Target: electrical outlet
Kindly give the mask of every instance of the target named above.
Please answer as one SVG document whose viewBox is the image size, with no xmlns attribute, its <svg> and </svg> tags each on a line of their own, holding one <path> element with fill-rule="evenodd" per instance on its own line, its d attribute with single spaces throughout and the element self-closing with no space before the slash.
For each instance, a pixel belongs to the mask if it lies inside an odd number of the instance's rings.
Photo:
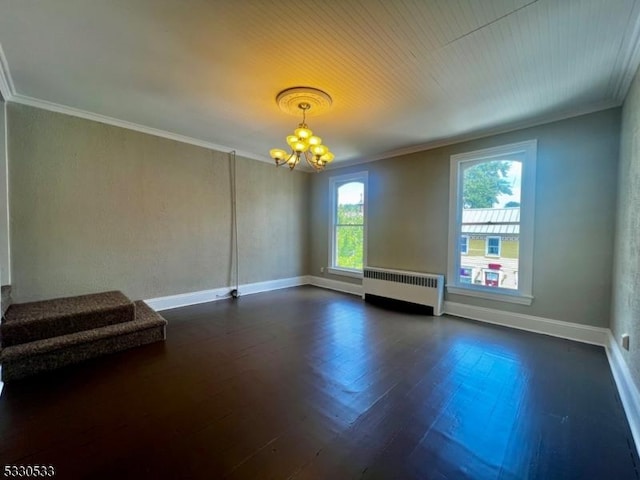
<svg viewBox="0 0 640 480">
<path fill-rule="evenodd" d="M 629 334 L 625 334 L 627 333 L 621 335 L 621 342 L 622 348 L 623 348 L 628 351 L 629 349 L 629 343 L 630 339 Z"/>
<path fill-rule="evenodd" d="M 320 272 L 323 273 L 324 273 L 324 269 L 325 271 L 324 267 L 320 267 Z"/>
</svg>

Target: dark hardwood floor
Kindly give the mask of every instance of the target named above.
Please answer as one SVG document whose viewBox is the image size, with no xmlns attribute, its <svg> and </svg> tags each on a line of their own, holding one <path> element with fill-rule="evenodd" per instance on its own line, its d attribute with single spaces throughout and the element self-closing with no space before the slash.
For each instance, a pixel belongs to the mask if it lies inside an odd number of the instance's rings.
<svg viewBox="0 0 640 480">
<path fill-rule="evenodd" d="M 166 341 L 5 385 L 0 395 L 0 469 L 7 465 L 54 465 L 58 478 L 160 479 L 164 478 L 297 479 L 639 479 L 640 464 L 603 348 L 454 318 L 397 313 L 361 302 L 360 298 L 310 287 L 300 287 L 162 312 L 169 323 Z"/>
</svg>

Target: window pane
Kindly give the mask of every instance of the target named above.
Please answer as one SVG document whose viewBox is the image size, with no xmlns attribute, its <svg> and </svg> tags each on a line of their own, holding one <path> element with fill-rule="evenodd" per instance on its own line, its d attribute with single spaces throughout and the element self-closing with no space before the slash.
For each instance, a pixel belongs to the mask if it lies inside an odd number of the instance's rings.
<svg viewBox="0 0 640 480">
<path fill-rule="evenodd" d="M 468 252 L 468 236 L 462 236 L 460 242 L 460 250 L 461 254 L 467 254 Z"/>
<path fill-rule="evenodd" d="M 498 256 L 500 253 L 500 238 L 498 237 L 488 237 L 487 240 L 487 255 Z"/>
<path fill-rule="evenodd" d="M 514 160 L 493 160 L 480 163 L 473 163 L 464 169 L 463 180 L 463 204 L 465 209 L 470 208 L 512 208 L 520 206 L 522 162 Z"/>
<path fill-rule="evenodd" d="M 469 162 L 467 166 L 462 166 L 463 170 L 462 184 L 461 241 L 459 283 L 481 285 L 486 287 L 512 289 L 518 289 L 520 216 L 520 198 L 522 162 L 506 159 L 481 162 Z"/>
<path fill-rule="evenodd" d="M 337 202 L 336 223 L 339 225 L 343 224 L 360 225 L 364 224 L 364 211 L 363 207 L 364 201 L 364 184 L 361 182 L 351 182 L 340 186 L 337 190 Z"/>
<path fill-rule="evenodd" d="M 335 265 L 338 267 L 363 270 L 363 266 L 364 226 L 336 226 L 336 254 Z"/>
</svg>

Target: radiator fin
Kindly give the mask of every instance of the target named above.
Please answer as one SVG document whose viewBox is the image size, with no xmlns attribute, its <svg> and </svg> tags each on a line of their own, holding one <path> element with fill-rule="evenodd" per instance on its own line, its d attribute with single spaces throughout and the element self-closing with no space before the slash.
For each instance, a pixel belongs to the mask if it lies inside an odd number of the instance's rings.
<svg viewBox="0 0 640 480">
<path fill-rule="evenodd" d="M 429 288 L 439 288 L 438 284 L 440 279 L 436 276 L 421 276 L 406 274 L 400 274 L 395 272 L 366 269 L 364 271 L 364 277 L 379 280 L 390 282 L 410 284 L 410 285 L 423 286 Z"/>
</svg>

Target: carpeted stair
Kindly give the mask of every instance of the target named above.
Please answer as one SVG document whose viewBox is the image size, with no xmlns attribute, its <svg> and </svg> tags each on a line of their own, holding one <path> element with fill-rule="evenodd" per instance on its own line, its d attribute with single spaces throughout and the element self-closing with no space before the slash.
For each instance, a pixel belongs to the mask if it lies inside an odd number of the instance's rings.
<svg viewBox="0 0 640 480">
<path fill-rule="evenodd" d="M 36 373 L 61 367 L 88 359 L 165 339 L 166 321 L 142 301 L 131 302 L 122 292 L 113 291 L 103 293 L 12 305 L 8 308 L 0 325 L 0 363 L 2 367 L 2 380 L 6 382 L 22 378 Z"/>
<path fill-rule="evenodd" d="M 2 316 L 3 316 L 11 303 L 11 285 L 5 285 L 0 287 L 0 307 Z"/>
</svg>

